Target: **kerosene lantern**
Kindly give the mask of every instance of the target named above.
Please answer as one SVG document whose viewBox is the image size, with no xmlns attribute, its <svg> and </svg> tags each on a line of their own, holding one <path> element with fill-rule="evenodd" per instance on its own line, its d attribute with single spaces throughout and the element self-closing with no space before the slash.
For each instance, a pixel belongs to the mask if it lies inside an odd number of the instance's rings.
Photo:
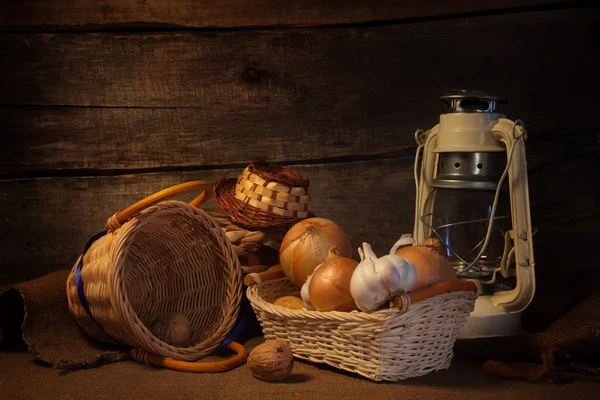
<svg viewBox="0 0 600 400">
<path fill-rule="evenodd" d="M 496 106 L 505 100 L 476 91 L 462 90 L 439 97 L 448 105 L 449 111 L 440 116 L 439 124 L 427 131 L 418 130 L 415 135 L 418 146 L 415 164 L 415 176 L 417 189 L 414 237 L 419 243 L 432 236 L 440 239 L 445 246 L 446 254 L 460 279 L 476 279 L 481 285 L 482 291 L 468 320 L 458 338 L 468 338 L 511 335 L 521 331 L 521 313 L 530 303 L 535 293 L 535 278 L 525 148 L 526 133 L 521 120 L 511 121 L 496 111 Z"/>
</svg>

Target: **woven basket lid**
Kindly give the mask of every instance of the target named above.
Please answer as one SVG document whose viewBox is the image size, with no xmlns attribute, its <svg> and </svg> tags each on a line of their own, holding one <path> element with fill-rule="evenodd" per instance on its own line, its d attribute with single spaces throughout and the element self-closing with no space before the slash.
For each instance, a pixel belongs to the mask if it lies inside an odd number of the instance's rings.
<svg viewBox="0 0 600 400">
<path fill-rule="evenodd" d="M 278 165 L 265 161 L 254 161 L 244 169 L 237 179 L 222 179 L 215 186 L 214 200 L 224 214 L 228 215 L 237 225 L 253 229 L 287 229 L 300 220 L 314 216 L 311 210 L 311 198 L 308 192 L 309 180 L 303 175 L 287 167 Z"/>
</svg>

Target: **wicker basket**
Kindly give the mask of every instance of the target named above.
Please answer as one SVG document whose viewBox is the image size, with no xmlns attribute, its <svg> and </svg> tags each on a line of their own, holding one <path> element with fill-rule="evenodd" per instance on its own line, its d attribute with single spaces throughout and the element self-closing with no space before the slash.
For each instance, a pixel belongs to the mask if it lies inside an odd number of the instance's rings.
<svg viewBox="0 0 600 400">
<path fill-rule="evenodd" d="M 460 282 L 458 287 L 449 281 L 395 299 L 396 307 L 389 308 L 370 313 L 356 311 L 350 312 L 323 312 L 302 310 L 293 310 L 271 304 L 277 297 L 288 295 L 299 296 L 300 289 L 296 287 L 285 277 L 261 282 L 248 287 L 247 295 L 261 325 L 266 339 L 282 339 L 289 342 L 295 357 L 317 363 L 325 363 L 337 368 L 358 374 L 375 381 L 397 381 L 449 368 L 453 354 L 453 346 L 459 332 L 473 308 L 477 293 L 477 285 L 473 282 Z"/>
<path fill-rule="evenodd" d="M 236 179 L 221 179 L 215 186 L 214 201 L 225 214 L 229 215 L 233 222 L 239 226 L 253 230 L 276 229 L 287 231 L 293 224 L 315 215 L 311 210 L 311 197 L 308 192 L 310 181 L 303 175 L 287 167 L 264 161 L 252 161 Z"/>
<path fill-rule="evenodd" d="M 207 213 L 223 228 L 233 247 L 240 261 L 242 270 L 247 273 L 254 272 L 260 272 L 268 269 L 269 267 L 279 263 L 279 251 L 285 232 L 273 229 L 253 230 L 249 230 L 234 224 L 229 216 L 220 211 L 214 210 L 206 210 Z"/>
<path fill-rule="evenodd" d="M 236 323 L 242 298 L 242 276 L 238 259 L 232 246 L 225 233 L 209 215 L 197 206 L 210 197 L 212 186 L 202 181 L 184 183 L 160 192 L 111 217 L 107 225 L 108 230 L 92 238 L 74 266 L 67 280 L 67 297 L 70 311 L 87 334 L 102 342 L 118 343 L 133 347 L 137 351 L 132 355 L 137 359 L 144 358 L 144 352 L 180 361 L 195 361 L 211 353 L 222 344 Z M 160 339 L 150 330 L 153 320 L 172 313 L 184 314 L 191 323 L 191 337 L 186 345 L 175 346 Z M 179 201 L 161 201 L 176 194 L 200 190 L 205 191 L 190 204 Z"/>
</svg>

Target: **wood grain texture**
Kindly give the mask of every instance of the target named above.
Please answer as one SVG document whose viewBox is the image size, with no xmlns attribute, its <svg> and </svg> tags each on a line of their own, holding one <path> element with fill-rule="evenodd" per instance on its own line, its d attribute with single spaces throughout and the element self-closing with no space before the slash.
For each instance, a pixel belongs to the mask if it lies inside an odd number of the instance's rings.
<svg viewBox="0 0 600 400">
<path fill-rule="evenodd" d="M 499 108 L 511 118 L 525 120 L 532 143 L 550 137 L 593 132 L 597 127 L 594 110 L 596 90 L 600 90 L 596 64 L 589 55 L 593 34 L 600 29 L 598 9 L 553 11 L 377 27 L 177 34 L 69 34 L 1 35 L 0 42 L 6 50 L 0 58 L 0 103 L 15 105 L 0 107 L 1 135 L 4 145 L 0 150 L 0 172 L 79 168 L 108 169 L 209 166 L 244 163 L 260 158 L 291 162 L 351 156 L 368 156 L 398 152 L 414 147 L 413 130 L 434 126 L 443 107 L 435 98 L 452 87 L 475 87 L 509 98 L 509 103 Z M 42 107 L 20 107 L 39 103 Z"/>
<path fill-rule="evenodd" d="M 285 1 L 277 0 L 250 1 L 232 0 L 208 0 L 199 5 L 195 2 L 183 1 L 137 0 L 109 0 L 100 2 L 85 0 L 60 0 L 56 1 L 32 0 L 18 1 L 0 0 L 0 27 L 30 27 L 41 26 L 77 28 L 81 26 L 96 29 L 122 24 L 142 24 L 156 26 L 199 27 L 203 28 L 224 27 L 307 26 L 393 20 L 486 11 L 529 6 L 549 5 L 568 2 L 556 0 L 490 0 L 483 2 L 471 0 L 456 0 L 449 2 L 430 0 L 396 2 L 392 1 L 367 2 L 352 0 L 332 0 L 328 1 L 318 0 Z"/>
<path fill-rule="evenodd" d="M 555 221 L 564 223 L 598 211 L 598 204 L 600 204 L 600 183 L 598 179 L 600 154 L 600 145 L 597 134 L 577 136 L 539 143 L 529 145 L 527 149 L 528 175 L 532 218 L 538 225 L 551 224 Z"/>
<path fill-rule="evenodd" d="M 406 121 L 413 121 L 412 111 L 401 108 L 417 96 L 417 106 L 439 111 L 437 101 L 423 105 L 418 99 L 433 99 L 449 87 L 477 88 L 510 98 L 513 110 L 534 114 L 551 108 L 564 119 L 583 116 L 594 107 L 585 95 L 598 87 L 597 66 L 588 55 L 595 45 L 593 38 L 600 28 L 600 9 L 592 8 L 469 18 L 454 20 L 355 28 L 326 28 L 262 31 L 139 34 L 135 33 L 61 34 L 9 34 L 0 36 L 0 46 L 4 49 L 1 59 L 0 104 L 19 105 L 51 105 L 129 107 L 196 107 L 225 119 L 237 113 L 258 114 L 267 111 L 275 115 L 285 113 L 291 126 L 318 113 L 328 114 L 330 122 L 381 116 L 381 107 L 401 113 Z"/>
<path fill-rule="evenodd" d="M 0 254 L 0 273 L 6 273 L 10 281 L 21 280 L 60 268 L 70 268 L 89 237 L 103 229 L 106 220 L 113 213 L 150 194 L 174 184 L 197 179 L 215 182 L 222 177 L 237 177 L 241 168 L 190 172 L 159 173 L 113 176 L 20 179 L 0 181 L 0 205 L 3 228 L 0 233 L 3 250 Z M 414 205 L 413 158 L 397 158 L 362 162 L 304 165 L 298 165 L 293 168 L 309 177 L 314 209 L 317 215 L 337 221 L 349 234 L 355 250 L 363 240 L 371 243 L 377 253 L 385 254 L 401 234 L 412 232 Z M 598 152 L 580 156 L 566 163 L 550 163 L 529 176 L 533 225 L 539 228 L 534 240 L 534 247 L 541 250 L 537 259 L 540 277 L 552 277 L 555 270 L 561 270 L 564 275 L 572 277 L 596 267 L 597 256 L 578 256 L 566 270 L 564 264 L 555 262 L 558 250 L 579 237 L 591 226 L 589 220 L 597 221 L 598 189 L 591 181 L 589 188 L 582 189 L 576 174 L 597 166 Z"/>
<path fill-rule="evenodd" d="M 290 124 L 286 118 L 260 120 L 258 116 L 237 117 L 220 121 L 214 116 L 197 109 L 180 108 L 138 109 L 122 108 L 0 107 L 0 119 L 3 123 L 0 137 L 4 145 L 0 147 L 0 178 L 56 174 L 63 170 L 88 169 L 97 174 L 126 170 L 155 170 L 179 168 L 198 169 L 218 166 L 248 164 L 251 160 L 266 159 L 275 162 L 297 163 L 309 160 L 364 159 L 413 154 L 416 145 L 412 134 L 417 127 L 426 128 L 432 127 L 418 122 L 417 118 L 434 125 L 437 114 L 431 113 L 408 102 L 406 106 L 415 120 L 405 123 L 404 113 L 381 109 L 381 113 L 390 112 L 384 119 L 391 120 L 392 129 L 386 125 L 369 126 L 367 121 L 346 120 L 343 126 L 335 126 L 324 116 L 304 121 L 305 127 Z M 553 162 L 563 161 L 591 151 L 597 151 L 599 141 L 595 122 L 591 115 L 587 118 L 553 121 L 553 109 L 547 109 L 544 114 L 517 114 L 525 123 L 528 130 L 527 150 L 531 152 L 529 168 L 535 169 Z M 423 104 L 436 100 L 421 98 Z"/>
<path fill-rule="evenodd" d="M 142 108 L 0 107 L 0 121 L 4 122 L 0 135 L 5 146 L 0 146 L 0 174 L 18 174 L 24 171 L 46 173 L 50 170 L 71 169 L 135 169 L 215 166 L 237 164 L 248 164 L 251 160 L 262 159 L 279 162 L 292 162 L 349 157 L 356 159 L 399 152 L 416 147 L 413 133 L 417 120 L 405 127 L 402 115 L 383 115 L 370 119 L 359 116 L 342 121 L 328 115 L 328 110 L 314 111 L 310 117 L 301 118 L 300 113 L 291 108 L 280 112 L 275 109 L 256 112 L 240 109 L 225 118 L 222 110 L 205 110 L 194 108 Z"/>
</svg>

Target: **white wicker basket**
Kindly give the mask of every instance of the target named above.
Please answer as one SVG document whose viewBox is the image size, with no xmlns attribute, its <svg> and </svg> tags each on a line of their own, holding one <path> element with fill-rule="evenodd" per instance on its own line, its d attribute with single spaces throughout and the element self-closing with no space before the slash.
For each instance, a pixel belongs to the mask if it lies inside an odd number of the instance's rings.
<svg viewBox="0 0 600 400">
<path fill-rule="evenodd" d="M 285 277 L 257 283 L 248 287 L 247 295 L 261 325 L 266 339 L 282 339 L 289 342 L 295 357 L 317 363 L 325 363 L 337 368 L 355 373 L 376 381 L 397 381 L 449 368 L 453 355 L 453 346 L 461 328 L 472 311 L 477 295 L 476 291 L 464 290 L 444 293 L 410 304 L 408 295 L 404 297 L 404 311 L 392 307 L 370 313 L 356 311 L 350 312 L 323 312 L 302 310 L 293 310 L 271 304 L 277 297 L 288 295 L 299 296 L 300 289 L 296 287 Z"/>
</svg>

